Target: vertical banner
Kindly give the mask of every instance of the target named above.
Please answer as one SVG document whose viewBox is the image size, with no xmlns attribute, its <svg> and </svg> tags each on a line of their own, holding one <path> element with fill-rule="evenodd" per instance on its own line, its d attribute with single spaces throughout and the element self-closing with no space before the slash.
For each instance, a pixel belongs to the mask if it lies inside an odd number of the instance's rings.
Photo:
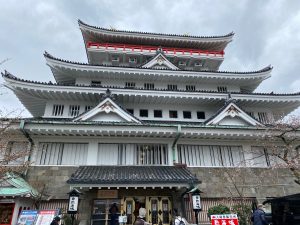
<svg viewBox="0 0 300 225">
<path fill-rule="evenodd" d="M 239 225 L 238 218 L 236 214 L 225 214 L 223 215 L 211 215 L 211 224 L 214 225 Z"/>
<path fill-rule="evenodd" d="M 38 214 L 37 219 L 35 225 L 46 225 L 50 224 L 55 216 L 57 215 L 58 211 L 56 210 L 40 210 Z"/>
<path fill-rule="evenodd" d="M 22 210 L 18 220 L 17 225 L 34 225 L 36 219 L 38 214 L 38 211 L 36 210 Z"/>
</svg>

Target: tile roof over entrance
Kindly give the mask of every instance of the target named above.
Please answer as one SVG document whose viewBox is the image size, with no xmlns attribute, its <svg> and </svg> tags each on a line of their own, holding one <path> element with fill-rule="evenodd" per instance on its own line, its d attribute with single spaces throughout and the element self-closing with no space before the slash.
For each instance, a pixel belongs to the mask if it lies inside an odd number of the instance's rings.
<svg viewBox="0 0 300 225">
<path fill-rule="evenodd" d="M 199 183 L 199 180 L 188 170 L 184 167 L 168 166 L 80 166 L 66 183 L 73 184 L 99 184 L 97 185 L 106 184 L 169 184 L 182 184 L 180 183 L 189 184 L 194 184 Z"/>
</svg>

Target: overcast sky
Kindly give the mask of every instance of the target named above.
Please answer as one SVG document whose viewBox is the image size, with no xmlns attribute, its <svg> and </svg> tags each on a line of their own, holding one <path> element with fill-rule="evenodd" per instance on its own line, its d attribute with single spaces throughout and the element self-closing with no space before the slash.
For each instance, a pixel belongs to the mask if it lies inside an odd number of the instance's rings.
<svg viewBox="0 0 300 225">
<path fill-rule="evenodd" d="M 225 50 L 225 59 L 219 70 L 238 71 L 249 71 L 258 70 L 270 64 L 274 67 L 271 77 L 260 85 L 256 92 L 292 93 L 300 91 L 300 0 L 177 0 L 122 0 L 118 1 L 110 0 L 74 0 L 70 1 L 64 0 L 28 0 L 24 1 L 16 0 L 0 0 L 1 9 L 0 18 L 0 61 L 10 59 L 0 66 L 1 71 L 7 70 L 18 77 L 30 80 L 43 81 L 54 81 L 52 74 L 43 57 L 43 52 L 47 51 L 56 57 L 74 61 L 87 62 L 82 36 L 76 20 L 80 19 L 88 24 L 108 28 L 113 27 L 117 29 L 125 30 L 180 34 L 185 34 L 206 36 L 215 35 L 223 35 L 233 31 L 235 35 L 233 40 Z M 24 108 L 11 91 L 1 87 L 0 106 L 9 110 Z M 24 116 L 31 115 L 25 111 Z M 3 83 L 2 77 L 0 82 Z"/>
</svg>

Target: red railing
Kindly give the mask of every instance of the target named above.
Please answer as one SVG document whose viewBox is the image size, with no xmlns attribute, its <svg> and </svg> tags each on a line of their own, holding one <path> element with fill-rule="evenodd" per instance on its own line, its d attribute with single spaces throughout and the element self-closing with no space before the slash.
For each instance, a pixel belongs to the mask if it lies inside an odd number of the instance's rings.
<svg viewBox="0 0 300 225">
<path fill-rule="evenodd" d="M 126 44 L 108 43 L 102 43 L 88 42 L 87 44 L 87 48 L 93 47 L 100 48 L 106 48 L 104 49 L 112 48 L 115 50 L 120 49 L 120 48 L 124 51 L 130 49 L 131 51 L 135 51 L 138 50 L 142 52 L 146 51 L 150 52 L 154 51 L 154 52 L 160 47 L 155 46 L 137 45 Z M 223 52 L 225 51 L 210 51 L 195 49 L 179 48 L 161 47 L 162 50 L 167 54 L 174 54 L 178 53 L 187 54 L 193 55 L 191 54 L 206 55 L 221 56 L 223 57 L 225 53 Z"/>
</svg>

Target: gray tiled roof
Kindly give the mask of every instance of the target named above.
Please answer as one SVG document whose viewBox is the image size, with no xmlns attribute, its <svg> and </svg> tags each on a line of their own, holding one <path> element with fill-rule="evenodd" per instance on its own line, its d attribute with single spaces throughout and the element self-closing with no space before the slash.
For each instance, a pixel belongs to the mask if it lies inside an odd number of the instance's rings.
<svg viewBox="0 0 300 225">
<path fill-rule="evenodd" d="M 182 184 L 180 183 L 188 184 L 199 183 L 199 181 L 188 169 L 184 167 L 170 166 L 80 166 L 66 183 L 73 184 L 152 184 L 150 183 L 156 184 L 160 183 L 161 184 Z"/>
</svg>

